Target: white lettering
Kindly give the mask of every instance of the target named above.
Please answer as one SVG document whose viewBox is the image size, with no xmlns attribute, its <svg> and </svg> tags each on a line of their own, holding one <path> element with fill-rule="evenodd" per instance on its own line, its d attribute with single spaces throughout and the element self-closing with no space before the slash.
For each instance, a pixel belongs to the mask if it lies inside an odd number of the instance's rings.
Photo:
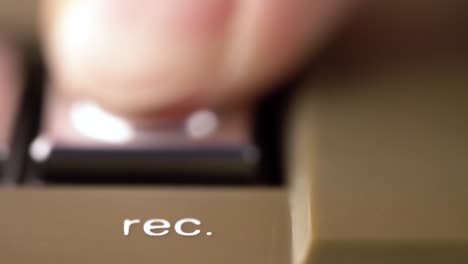
<svg viewBox="0 0 468 264">
<path fill-rule="evenodd" d="M 124 226 L 123 228 L 125 237 L 126 236 L 128 236 L 130 231 L 130 226 L 134 224 L 136 224 L 142 222 L 138 219 L 131 220 L 127 219 L 125 220 L 124 221 Z"/>
<path fill-rule="evenodd" d="M 176 222 L 176 223 L 174 227 L 175 231 L 180 235 L 185 236 L 195 236 L 199 234 L 200 234 L 201 230 L 197 229 L 190 233 L 186 232 L 185 233 L 182 229 L 183 225 L 187 223 L 191 223 L 198 226 L 202 223 L 197 219 L 189 218 L 185 218 L 187 219 L 182 219 Z"/>
<path fill-rule="evenodd" d="M 146 221 L 143 228 L 145 233 L 150 236 L 163 236 L 169 233 L 169 230 L 168 230 L 171 226 L 170 222 L 164 219 L 153 219 Z M 161 232 L 154 232 L 152 231 L 156 229 L 167 229 Z"/>
</svg>

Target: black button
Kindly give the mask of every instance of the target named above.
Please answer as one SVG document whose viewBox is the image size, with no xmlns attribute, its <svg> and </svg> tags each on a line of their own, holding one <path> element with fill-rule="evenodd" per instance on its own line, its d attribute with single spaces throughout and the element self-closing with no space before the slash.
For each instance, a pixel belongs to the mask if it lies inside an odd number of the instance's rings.
<svg viewBox="0 0 468 264">
<path fill-rule="evenodd" d="M 66 96 L 56 89 L 48 89 L 43 111 L 40 132 L 30 146 L 29 153 L 39 172 L 35 180 L 47 183 L 102 183 L 111 184 L 116 183 L 125 184 L 138 183 L 201 184 L 243 184 L 258 183 L 262 181 L 258 171 L 260 153 L 252 140 L 250 111 L 217 113 L 207 109 L 202 109 L 177 120 L 159 120 L 131 122 L 101 109 L 97 104 Z"/>
</svg>

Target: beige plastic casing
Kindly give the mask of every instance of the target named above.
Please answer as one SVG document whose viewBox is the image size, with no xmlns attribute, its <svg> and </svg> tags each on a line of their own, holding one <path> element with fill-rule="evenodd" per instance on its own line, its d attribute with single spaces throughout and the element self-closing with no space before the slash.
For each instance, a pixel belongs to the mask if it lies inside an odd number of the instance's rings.
<svg viewBox="0 0 468 264">
<path fill-rule="evenodd" d="M 297 96 L 297 103 L 293 109 L 292 127 L 288 144 L 290 151 L 289 175 L 291 182 L 292 239 L 294 263 L 468 263 L 468 123 L 466 119 L 468 112 L 468 68 L 466 64 L 442 64 L 436 66 L 407 65 L 371 75 L 324 75 L 314 78 Z"/>
<path fill-rule="evenodd" d="M 208 188 L 194 189 L 153 187 L 139 188 L 122 187 L 110 188 L 84 188 L 62 187 L 60 188 L 29 188 L 17 190 L 0 190 L 0 259 L 2 263 L 18 264 L 23 263 L 139 263 L 258 263 L 289 263 L 290 245 L 288 207 L 285 190 L 249 188 L 235 189 Z M 187 225 L 186 233 L 198 228 L 203 231 L 200 235 L 192 237 L 179 236 L 172 229 L 166 237 L 150 237 L 143 232 L 142 225 L 132 226 L 130 236 L 124 236 L 123 223 L 125 219 L 139 219 L 144 220 L 165 218 L 172 223 L 185 218 L 197 218 L 202 222 L 202 226 Z M 205 235 L 206 232 L 212 232 L 211 236 Z"/>
</svg>

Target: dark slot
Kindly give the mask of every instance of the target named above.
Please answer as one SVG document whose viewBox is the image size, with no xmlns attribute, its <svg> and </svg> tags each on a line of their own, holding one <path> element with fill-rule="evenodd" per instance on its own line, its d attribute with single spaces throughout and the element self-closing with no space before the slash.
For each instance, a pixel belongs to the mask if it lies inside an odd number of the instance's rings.
<svg viewBox="0 0 468 264">
<path fill-rule="evenodd" d="M 42 86 L 45 74 L 45 71 L 42 63 L 42 59 L 36 45 L 32 45 L 23 47 L 24 55 L 23 66 L 24 86 L 20 95 L 19 105 L 17 109 L 17 114 L 14 120 L 10 149 L 8 155 L 0 162 L 2 167 L 3 177 L 1 177 L 1 183 L 9 185 L 15 185 L 22 181 L 25 174 L 25 170 L 28 160 L 27 149 L 31 140 L 37 133 L 37 125 L 40 109 L 40 105 L 42 94 Z"/>
</svg>

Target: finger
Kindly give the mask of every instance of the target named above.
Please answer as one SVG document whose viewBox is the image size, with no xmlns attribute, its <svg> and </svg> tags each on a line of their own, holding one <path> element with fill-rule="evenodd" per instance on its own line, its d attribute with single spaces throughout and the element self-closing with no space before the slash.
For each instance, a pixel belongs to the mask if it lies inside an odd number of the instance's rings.
<svg viewBox="0 0 468 264">
<path fill-rule="evenodd" d="M 203 106 L 220 106 L 247 100 L 268 90 L 272 83 L 284 77 L 298 64 L 306 51 L 320 44 L 333 23 L 351 0 L 256 0 L 177 0 L 173 1 L 151 0 L 45 0 L 43 6 L 46 47 L 54 82 L 60 87 L 74 94 L 94 99 L 104 107 L 117 112 L 133 115 L 149 115 L 174 111 L 184 111 Z"/>
</svg>

